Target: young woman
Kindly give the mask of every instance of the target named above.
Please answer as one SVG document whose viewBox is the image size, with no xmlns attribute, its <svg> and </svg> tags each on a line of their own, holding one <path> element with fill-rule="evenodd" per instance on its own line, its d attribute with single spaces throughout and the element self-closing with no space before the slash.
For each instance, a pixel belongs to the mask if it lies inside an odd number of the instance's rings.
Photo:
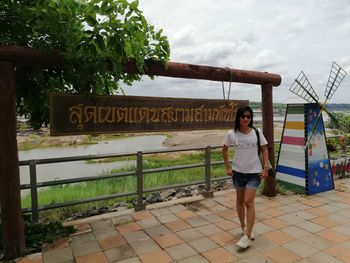
<svg viewBox="0 0 350 263">
<path fill-rule="evenodd" d="M 257 129 L 259 135 L 263 158 L 263 163 L 267 165 L 262 165 L 258 155 L 258 149 L 257 144 L 258 140 L 256 132 L 253 126 L 253 111 L 248 105 L 237 110 L 234 129 L 229 131 L 224 138 L 222 152 L 224 161 L 226 168 L 226 173 L 228 176 L 232 176 L 234 186 L 236 190 L 236 209 L 240 222 L 243 236 L 237 243 L 238 246 L 242 248 L 246 248 L 250 246 L 254 237 L 252 231 L 255 219 L 255 211 L 254 202 L 256 191 L 260 183 L 261 179 L 265 179 L 268 175 L 268 155 L 267 142 L 261 131 Z M 235 152 L 231 168 L 228 158 L 228 149 L 230 145 L 233 145 Z"/>
</svg>

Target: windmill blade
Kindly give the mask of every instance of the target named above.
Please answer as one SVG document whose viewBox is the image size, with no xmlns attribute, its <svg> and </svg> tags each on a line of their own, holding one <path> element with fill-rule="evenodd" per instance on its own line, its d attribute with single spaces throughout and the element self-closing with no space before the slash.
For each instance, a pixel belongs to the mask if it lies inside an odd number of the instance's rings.
<svg viewBox="0 0 350 263">
<path fill-rule="evenodd" d="M 340 67 L 336 62 L 333 62 L 332 65 L 329 76 L 327 84 L 324 95 L 325 95 L 326 99 L 327 100 L 331 98 L 335 92 L 346 75 L 347 74 L 345 70 Z"/>
<path fill-rule="evenodd" d="M 314 102 L 318 103 L 319 99 L 317 95 L 303 71 L 300 72 L 300 73 L 293 83 L 289 89 L 290 91 L 310 103 Z"/>
</svg>

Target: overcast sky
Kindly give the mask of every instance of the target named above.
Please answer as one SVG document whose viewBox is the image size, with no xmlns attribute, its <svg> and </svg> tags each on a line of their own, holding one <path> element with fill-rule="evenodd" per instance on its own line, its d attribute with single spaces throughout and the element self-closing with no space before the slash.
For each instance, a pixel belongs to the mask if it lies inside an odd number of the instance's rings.
<svg viewBox="0 0 350 263">
<path fill-rule="evenodd" d="M 286 103 L 300 101 L 288 89 L 301 70 L 304 71 L 321 101 L 324 100 L 324 92 L 332 62 L 336 61 L 348 74 L 330 101 L 334 103 L 350 103 L 350 0 L 270 0 L 266 1 L 247 0 L 140 0 L 140 7 L 149 23 L 163 29 L 169 40 L 171 48 L 171 61 L 185 63 L 276 73 L 282 75 L 282 85 L 273 88 L 273 96 L 274 102 Z M 221 82 L 158 77 L 153 80 L 146 76 L 140 82 L 124 89 L 128 95 L 194 98 L 223 98 Z M 252 101 L 261 101 L 261 87 L 256 85 L 232 83 L 231 94 L 231 99 L 248 99 Z M 228 89 L 229 83 L 225 82 L 225 88 Z"/>
</svg>

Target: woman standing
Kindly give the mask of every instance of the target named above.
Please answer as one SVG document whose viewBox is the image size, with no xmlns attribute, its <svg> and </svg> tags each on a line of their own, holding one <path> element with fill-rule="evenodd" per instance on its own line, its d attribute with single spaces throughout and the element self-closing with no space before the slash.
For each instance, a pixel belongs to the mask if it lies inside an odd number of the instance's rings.
<svg viewBox="0 0 350 263">
<path fill-rule="evenodd" d="M 263 159 L 263 168 L 259 157 L 257 144 L 258 140 L 256 131 L 253 125 L 253 111 L 249 106 L 245 106 L 238 109 L 236 116 L 234 129 L 229 131 L 224 138 L 222 152 L 224 161 L 226 168 L 226 173 L 228 176 L 232 176 L 234 186 L 236 190 L 236 209 L 240 222 L 243 236 L 237 243 L 238 246 L 242 248 L 248 248 L 251 244 L 254 237 L 252 231 L 255 220 L 255 211 L 254 202 L 256 191 L 260 183 L 261 179 L 265 179 L 268 175 L 268 171 L 269 167 L 268 162 L 268 155 L 267 142 L 261 131 L 257 129 L 259 136 Z M 233 145 L 235 152 L 231 168 L 228 158 L 228 149 L 230 145 Z"/>
</svg>

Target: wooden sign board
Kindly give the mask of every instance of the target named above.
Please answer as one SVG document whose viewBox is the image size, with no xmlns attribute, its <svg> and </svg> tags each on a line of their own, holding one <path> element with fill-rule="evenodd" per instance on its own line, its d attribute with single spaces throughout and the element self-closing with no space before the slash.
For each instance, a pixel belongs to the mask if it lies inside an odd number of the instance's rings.
<svg viewBox="0 0 350 263">
<path fill-rule="evenodd" d="M 177 130 L 189 130 L 233 128 L 237 108 L 241 106 L 248 105 L 249 100 L 232 100 L 228 101 L 209 99 L 194 99 L 172 98 L 128 96 L 87 96 L 85 97 L 80 95 L 51 93 L 50 96 L 50 135 L 95 134 L 129 132 L 164 131 Z"/>
</svg>

